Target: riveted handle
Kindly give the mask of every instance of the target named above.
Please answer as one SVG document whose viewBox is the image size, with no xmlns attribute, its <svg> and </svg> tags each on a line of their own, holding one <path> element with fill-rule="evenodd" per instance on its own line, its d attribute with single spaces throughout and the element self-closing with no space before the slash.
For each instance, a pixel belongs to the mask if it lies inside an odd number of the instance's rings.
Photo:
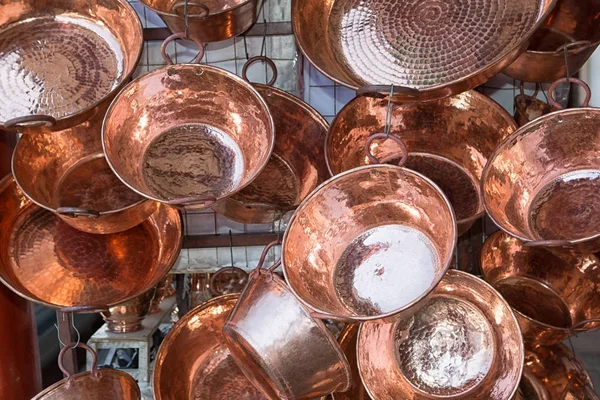
<svg viewBox="0 0 600 400">
<path fill-rule="evenodd" d="M 74 207 L 60 207 L 55 211 L 60 215 L 72 218 L 83 217 L 87 217 L 91 219 L 99 218 L 100 212 L 93 210 L 86 209 Z"/>
<path fill-rule="evenodd" d="M 52 126 L 56 124 L 56 119 L 49 115 L 27 115 L 29 116 L 17 117 L 9 120 L 4 123 L 4 129 L 27 128 L 33 128 L 43 126 L 47 127 Z"/>
<path fill-rule="evenodd" d="M 553 95 L 555 90 L 559 84 L 564 83 L 576 83 L 584 89 L 586 96 L 584 101 L 582 107 L 588 107 L 591 99 L 591 89 L 587 83 L 577 78 L 562 78 L 552 83 L 548 90 L 548 97 L 550 104 L 560 110 L 565 108 L 561 104 L 556 101 Z"/>
<path fill-rule="evenodd" d="M 177 39 L 183 39 L 192 41 L 198 45 L 199 51 L 196 57 L 188 63 L 196 64 L 200 62 L 204 56 L 205 51 L 204 45 L 200 40 L 193 38 L 187 37 L 185 33 L 179 32 L 171 35 L 164 40 L 161 46 L 161 55 L 168 65 L 173 65 L 174 63 L 169 55 L 167 54 L 166 49 L 169 43 Z"/>
<path fill-rule="evenodd" d="M 58 364 L 59 368 L 67 378 L 66 378 L 69 383 L 73 379 L 73 375 L 64 365 L 64 360 L 65 354 L 69 351 L 78 347 L 82 348 L 89 352 L 92 356 L 91 374 L 93 378 L 98 378 L 97 359 L 97 355 L 93 348 L 88 345 L 84 343 L 78 342 L 80 343 L 71 343 L 64 346 L 61 350 L 58 357 Z"/>
<path fill-rule="evenodd" d="M 381 164 L 380 160 L 379 160 L 372 154 L 371 149 L 371 145 L 374 140 L 384 139 L 388 139 L 393 141 L 400 145 L 402 153 L 402 157 L 397 166 L 404 166 L 408 158 L 408 150 L 404 142 L 398 137 L 394 135 L 387 135 L 384 133 L 375 133 L 369 137 L 364 146 L 364 150 L 368 158 L 372 163 L 377 164 Z"/>
<path fill-rule="evenodd" d="M 278 75 L 278 71 L 276 66 L 273 60 L 265 56 L 256 56 L 247 60 L 243 67 L 242 72 L 242 76 L 245 81 L 250 82 L 247 76 L 247 71 L 250 66 L 255 63 L 261 61 L 267 64 L 271 68 L 272 72 L 272 76 L 271 80 L 266 84 L 269 86 L 273 86 L 277 79 Z"/>
</svg>

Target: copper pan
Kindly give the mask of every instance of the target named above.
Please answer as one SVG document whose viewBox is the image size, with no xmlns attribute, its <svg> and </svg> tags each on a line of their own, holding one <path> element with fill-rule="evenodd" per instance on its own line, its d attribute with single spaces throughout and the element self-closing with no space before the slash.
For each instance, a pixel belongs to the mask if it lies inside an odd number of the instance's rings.
<svg viewBox="0 0 600 400">
<path fill-rule="evenodd" d="M 236 293 L 215 298 L 193 309 L 175 324 L 161 345 L 157 354 L 153 382 L 154 395 L 156 400 L 204 399 L 209 400 L 267 400 L 242 373 L 235 363 L 226 345 L 222 328 L 240 296 Z"/>
<path fill-rule="evenodd" d="M 333 81 L 355 90 L 362 86 L 385 85 L 398 85 L 396 96 L 403 101 L 411 102 L 437 99 L 466 91 L 480 85 L 510 65 L 528 47 L 528 40 L 543 23 L 555 5 L 556 0 L 486 0 L 474 2 L 447 2 L 436 0 L 402 0 L 398 1 L 374 0 L 367 2 L 360 0 L 293 0 L 292 5 L 292 25 L 300 50 L 317 69 Z"/>
<path fill-rule="evenodd" d="M 84 343 L 73 343 L 65 346 L 61 351 L 58 358 L 58 364 L 60 369 L 67 377 L 35 396 L 32 400 L 80 400 L 84 399 L 89 400 L 141 400 L 141 392 L 135 380 L 128 374 L 124 372 L 109 368 L 97 369 L 97 356 L 93 349 Z M 91 371 L 81 373 L 73 375 L 63 366 L 63 360 L 65 353 L 77 347 L 83 348 L 92 354 L 92 366 Z"/>
<path fill-rule="evenodd" d="M 56 216 L 30 202 L 18 188 L 11 176 L 0 181 L 0 280 L 19 295 L 37 303 L 54 308 L 65 308 L 75 311 L 95 311 L 124 302 L 148 290 L 164 278 L 177 259 L 181 248 L 182 228 L 178 211 L 170 207 L 160 205 L 152 216 L 141 224 L 127 231 L 106 235 L 97 235 L 81 232 L 71 227 Z"/>
<path fill-rule="evenodd" d="M 274 400 L 300 400 L 317 398 L 335 391 L 345 391 L 349 389 L 351 380 L 350 368 L 346 359 L 336 342 L 334 337 L 320 320 L 313 318 L 291 292 L 286 284 L 273 271 L 278 262 L 267 273 L 261 269 L 269 249 L 273 247 L 273 243 L 265 248 L 257 268 L 252 274 L 247 286 L 229 317 L 223 329 L 225 340 L 233 358 L 249 380 L 268 398 Z"/>
<path fill-rule="evenodd" d="M 572 326 L 578 325 L 586 320 L 600 317 L 600 261 L 593 255 L 580 256 L 565 252 L 553 252 L 546 249 L 526 247 L 523 242 L 502 232 L 497 232 L 488 238 L 482 249 L 481 262 L 481 269 L 486 281 L 499 291 L 513 308 L 518 319 L 526 342 L 531 345 L 550 345 L 559 343 L 570 337 Z M 594 330 L 600 328 L 600 322 L 586 324 L 576 331 Z"/>
<path fill-rule="evenodd" d="M 558 111 L 555 107 L 537 98 L 537 96 L 539 89 L 539 84 L 536 84 L 535 91 L 532 96 L 524 94 L 524 82 L 521 80 L 520 87 L 520 94 L 515 97 L 515 119 L 519 127 L 525 125 L 533 120 L 538 118 L 551 112 Z"/>
<path fill-rule="evenodd" d="M 360 328 L 357 347 L 358 367 L 365 387 L 372 399 L 383 400 L 412 399 L 416 400 L 435 399 L 454 400 L 465 399 L 510 400 L 516 391 L 523 371 L 524 349 L 519 326 L 509 306 L 495 290 L 483 281 L 465 272 L 449 270 L 437 287 L 427 305 L 411 317 L 389 324 L 364 323 Z"/>
<path fill-rule="evenodd" d="M 298 98 L 272 86 L 277 78 L 277 71 L 274 63 L 265 57 L 256 57 L 249 60 L 244 67 L 243 75 L 246 80 L 246 70 L 250 64 L 264 59 L 273 70 L 273 78 L 268 85 L 252 84 L 268 105 L 275 124 L 275 143 L 273 153 L 262 173 L 248 186 L 239 192 L 217 203 L 213 209 L 230 219 L 241 223 L 252 224 L 260 224 L 269 223 L 282 218 L 285 213 L 294 210 L 305 197 L 330 176 L 326 166 L 323 147 L 329 126 L 323 117 L 310 106 Z"/>
<path fill-rule="evenodd" d="M 109 164 L 117 176 L 129 187 L 146 198 L 184 208 L 204 208 L 223 198 L 234 194 L 251 183 L 265 167 L 273 149 L 274 141 L 274 126 L 266 103 L 251 85 L 230 72 L 211 66 L 194 64 L 166 65 L 138 78 L 125 87 L 112 103 L 106 115 L 102 132 L 104 151 Z M 184 36 L 176 33 L 163 42 L 162 53 L 166 61 L 172 64 L 166 52 L 167 43 Z M 199 62 L 203 53 L 203 45 L 199 42 L 200 52 L 193 62 Z"/>
<path fill-rule="evenodd" d="M 520 56 L 517 60 L 503 71 L 508 76 L 528 82 L 543 82 L 550 83 L 567 76 L 574 76 L 584 65 L 600 44 L 600 32 L 598 28 L 600 9 L 600 0 L 558 0 L 556 6 L 544 24 L 540 26 L 531 39 L 527 51 Z"/>
<path fill-rule="evenodd" d="M 327 139 L 325 152 L 329 170 L 334 175 L 358 166 L 372 164 L 364 152 L 364 146 L 372 133 L 383 132 L 389 125 L 389 133 L 401 137 L 409 152 L 406 167 L 423 174 L 438 184 L 452 204 L 456 215 L 459 236 L 466 232 L 484 213 L 480 189 L 480 178 L 487 160 L 502 139 L 517 129 L 515 122 L 503 108 L 490 98 L 475 91 L 470 91 L 449 98 L 425 103 L 402 104 L 388 98 L 374 98 L 370 96 L 359 96 L 349 102 L 338 114 L 332 123 Z M 401 152 L 399 146 L 392 140 L 378 140 L 371 143 L 371 151 L 377 158 L 396 160 Z M 391 115 L 387 125 L 388 110 Z"/>
<path fill-rule="evenodd" d="M 142 324 L 143 319 L 149 314 L 152 301 L 156 295 L 157 291 L 156 286 L 148 291 L 129 300 L 109 308 L 108 311 L 100 313 L 107 324 L 108 331 L 119 333 L 124 333 L 135 332 L 143 329 Z"/>
<path fill-rule="evenodd" d="M 73 127 L 101 113 L 131 76 L 137 65 L 142 51 L 143 37 L 141 24 L 134 9 L 124 0 L 59 0 L 50 2 L 43 0 L 7 0 L 0 3 L 0 93 L 0 129 L 20 130 L 26 133 L 59 131 Z"/>
<path fill-rule="evenodd" d="M 569 81 L 580 83 L 585 87 L 588 95 L 583 108 L 561 110 L 539 118 L 521 128 L 503 141 L 494 152 L 484 170 L 482 178 L 482 188 L 484 204 L 487 212 L 496 225 L 506 232 L 526 242 L 526 246 L 537 246 L 564 249 L 584 254 L 600 251 L 600 219 L 596 218 L 600 210 L 600 109 L 587 108 L 591 96 L 588 85 L 579 80 L 569 77 Z M 552 85 L 549 91 L 551 104 L 560 109 L 560 104 L 551 98 L 555 87 L 566 78 Z"/>
</svg>

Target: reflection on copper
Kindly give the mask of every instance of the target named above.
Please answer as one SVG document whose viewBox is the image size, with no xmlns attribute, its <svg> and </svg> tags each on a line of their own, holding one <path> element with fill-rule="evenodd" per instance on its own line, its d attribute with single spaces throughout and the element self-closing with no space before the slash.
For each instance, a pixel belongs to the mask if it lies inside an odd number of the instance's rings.
<svg viewBox="0 0 600 400">
<path fill-rule="evenodd" d="M 112 332 L 122 333 L 135 332 L 143 329 L 142 324 L 143 319 L 149 314 L 152 301 L 156 295 L 157 291 L 156 286 L 148 291 L 125 302 L 109 308 L 109 310 L 101 314 L 107 324 L 107 329 Z"/>
</svg>

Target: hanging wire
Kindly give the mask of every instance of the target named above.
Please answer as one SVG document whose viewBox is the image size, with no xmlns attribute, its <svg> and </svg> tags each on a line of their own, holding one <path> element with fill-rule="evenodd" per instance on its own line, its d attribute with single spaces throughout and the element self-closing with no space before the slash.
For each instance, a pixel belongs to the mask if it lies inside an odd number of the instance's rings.
<svg viewBox="0 0 600 400">
<path fill-rule="evenodd" d="M 189 38 L 189 21 L 188 6 L 188 0 L 184 0 L 184 18 L 185 30 L 185 34 L 186 38 Z"/>
<path fill-rule="evenodd" d="M 392 83 L 390 87 L 390 92 L 388 97 L 388 101 L 386 114 L 384 132 L 386 136 L 386 139 L 389 138 L 392 122 L 392 98 L 394 94 L 394 86 Z"/>
<path fill-rule="evenodd" d="M 232 232 L 230 228 L 229 233 L 229 239 L 230 257 L 231 265 L 233 268 L 234 264 L 233 249 L 232 235 Z"/>
<path fill-rule="evenodd" d="M 81 337 L 80 333 L 76 327 L 74 323 L 74 317 L 75 316 L 71 315 L 71 324 L 73 328 L 77 335 L 77 341 L 74 347 L 77 347 L 80 343 Z M 54 325 L 57 331 L 59 344 L 60 343 L 64 348 L 66 344 L 62 342 L 60 335 L 60 331 L 59 327 L 57 323 L 54 324 Z M 64 317 L 64 313 L 62 316 Z"/>
</svg>

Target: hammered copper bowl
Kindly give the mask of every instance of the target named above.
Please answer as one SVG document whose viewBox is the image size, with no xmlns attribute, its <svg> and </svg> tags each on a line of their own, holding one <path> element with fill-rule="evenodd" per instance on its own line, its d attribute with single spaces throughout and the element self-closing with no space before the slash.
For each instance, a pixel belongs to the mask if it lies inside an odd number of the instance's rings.
<svg viewBox="0 0 600 400">
<path fill-rule="evenodd" d="M 245 377 L 233 360 L 223 338 L 222 327 L 237 302 L 238 293 L 215 298 L 197 307 L 181 318 L 171 330 L 159 348 L 153 380 L 153 389 L 156 400 L 204 399 L 209 400 L 262 400 L 266 399 Z"/>
<path fill-rule="evenodd" d="M 182 239 L 182 227 L 178 210 L 162 205 L 143 223 L 127 231 L 105 235 L 88 234 L 74 229 L 53 214 L 31 203 L 18 188 L 11 176 L 0 181 L 0 276 L 0 280 L 19 295 L 37 303 L 53 308 L 86 307 L 91 310 L 96 306 L 101 309 L 124 302 L 157 285 L 175 263 L 180 252 Z"/>
<path fill-rule="evenodd" d="M 358 369 L 357 360 L 357 353 L 356 351 L 359 328 L 359 324 L 347 324 L 338 337 L 338 342 L 348 361 L 349 362 L 352 374 L 352 387 L 346 392 L 340 392 L 332 393 L 331 397 L 335 400 L 369 400 L 371 399 L 368 394 L 362 383 Z M 323 398 L 320 400 L 324 400 L 327 398 Z"/>
<path fill-rule="evenodd" d="M 404 166 L 423 174 L 435 182 L 447 196 L 456 214 L 459 236 L 464 233 L 485 213 L 481 199 L 480 178 L 488 158 L 503 138 L 515 131 L 517 127 L 511 116 L 498 104 L 488 97 L 475 91 L 469 91 L 452 97 L 431 102 L 406 104 L 392 102 L 391 134 L 401 138 L 409 151 L 408 160 Z M 359 96 L 349 102 L 338 114 L 332 123 L 326 143 L 326 157 L 329 170 L 334 175 L 358 166 L 372 164 L 364 151 L 364 147 L 372 133 L 384 132 L 388 107 L 388 98 L 378 98 Z M 382 160 L 390 160 L 392 164 L 402 155 L 399 145 L 391 140 L 376 140 L 369 146 L 373 155 Z"/>
<path fill-rule="evenodd" d="M 235 75 L 219 68 L 203 65 L 182 64 L 166 66 L 139 77 L 127 86 L 112 103 L 107 113 L 102 131 L 104 151 L 109 164 L 117 176 L 128 186 L 146 198 L 181 206 L 205 206 L 237 192 L 252 182 L 265 167 L 273 149 L 274 141 L 274 126 L 266 103 L 251 85 Z"/>
<path fill-rule="evenodd" d="M 0 3 L 0 113 L 0 129 L 24 129 L 25 133 L 57 131 L 69 128 L 86 121 L 107 105 L 133 73 L 141 56 L 143 41 L 142 26 L 133 8 L 124 0 L 59 0 L 55 1 L 35 0 L 8 0 Z"/>
<path fill-rule="evenodd" d="M 155 287 L 148 291 L 125 302 L 109 308 L 108 311 L 100 313 L 107 324 L 107 329 L 112 332 L 119 333 L 124 333 L 135 332 L 143 329 L 142 322 L 145 317 L 149 314 L 152 301 L 157 293 L 157 288 Z"/>
<path fill-rule="evenodd" d="M 532 345 L 550 345 L 560 343 L 570 336 L 569 328 L 586 320 L 600 317 L 600 262 L 595 255 L 575 255 L 568 252 L 554 252 L 547 249 L 525 247 L 523 242 L 502 232 L 497 232 L 488 238 L 482 249 L 481 260 L 481 269 L 486 281 L 499 291 L 513 308 L 521 327 L 525 341 Z M 595 330 L 600 327 L 600 322 L 585 324 L 579 331 Z"/>
<path fill-rule="evenodd" d="M 357 348 L 358 365 L 361 377 L 367 391 L 373 399 L 382 400 L 415 399 L 469 399 L 510 400 L 516 391 L 523 371 L 524 349 L 520 330 L 516 319 L 509 306 L 495 290 L 483 281 L 465 272 L 450 270 L 444 277 L 425 306 L 411 317 L 389 324 L 364 323 L 360 329 Z"/>
<path fill-rule="evenodd" d="M 451 205 L 439 188 L 427 178 L 414 171 L 390 165 L 373 165 L 359 167 L 336 176 L 323 184 L 304 200 L 291 219 L 283 240 L 282 255 L 283 271 L 292 291 L 309 308 L 323 315 L 324 319 L 337 318 L 358 322 L 400 317 L 415 311 L 427 302 L 428 294 L 434 289 L 449 267 L 457 239 L 456 224 Z"/>
</svg>

